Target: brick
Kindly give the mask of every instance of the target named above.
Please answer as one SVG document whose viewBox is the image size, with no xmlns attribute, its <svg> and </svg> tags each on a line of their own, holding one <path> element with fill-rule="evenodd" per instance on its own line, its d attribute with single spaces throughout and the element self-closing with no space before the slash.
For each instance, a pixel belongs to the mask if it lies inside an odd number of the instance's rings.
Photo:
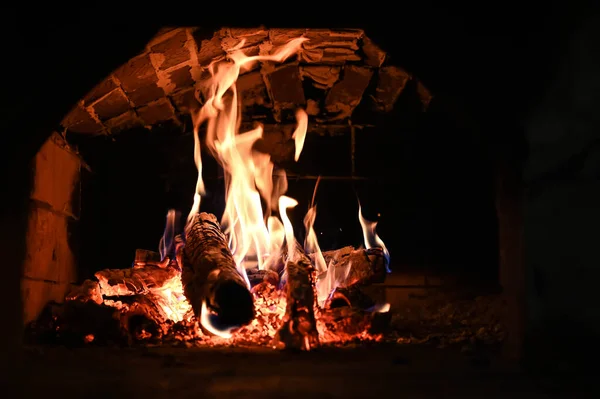
<svg viewBox="0 0 600 399">
<path fill-rule="evenodd" d="M 269 31 L 263 27 L 256 28 L 230 28 L 230 33 L 231 37 L 237 39 L 238 41 L 244 39 L 245 41 L 245 47 L 257 45 L 267 39 L 269 35 Z"/>
<path fill-rule="evenodd" d="M 59 212 L 77 217 L 79 216 L 79 212 L 73 204 L 73 197 L 78 188 L 81 162 L 77 155 L 62 147 L 57 144 L 58 140 L 63 141 L 62 137 L 57 134 L 53 134 L 42 146 L 36 155 L 33 163 L 34 177 L 31 198 L 46 203 L 53 209 Z"/>
<path fill-rule="evenodd" d="M 191 66 L 184 66 L 170 72 L 169 77 L 170 81 L 175 85 L 175 90 L 177 90 L 194 85 L 194 81 L 191 74 Z"/>
<path fill-rule="evenodd" d="M 364 59 L 365 64 L 369 66 L 378 68 L 382 65 L 386 58 L 386 53 L 369 38 L 364 36 L 362 40 L 362 50 L 365 56 Z"/>
<path fill-rule="evenodd" d="M 316 88 L 322 89 L 326 89 L 330 88 L 339 80 L 341 68 L 339 66 L 323 65 L 317 66 L 304 66 L 300 68 L 300 72 L 303 79 L 306 78 L 311 80 Z"/>
<path fill-rule="evenodd" d="M 66 116 L 61 123 L 61 125 L 70 131 L 76 133 L 93 134 L 101 132 L 104 126 L 94 119 L 89 112 L 80 105 L 76 105 Z"/>
<path fill-rule="evenodd" d="M 101 121 L 104 121 L 119 115 L 125 112 L 131 108 L 131 106 L 127 97 L 121 89 L 116 89 L 93 105 L 93 109 Z"/>
<path fill-rule="evenodd" d="M 221 45 L 221 39 L 218 34 L 213 35 L 212 39 L 202 39 L 202 34 L 196 30 L 193 35 L 194 39 L 196 42 L 198 50 L 198 61 L 201 66 L 207 66 L 217 57 L 225 55 L 225 51 L 223 49 Z"/>
<path fill-rule="evenodd" d="M 139 116 L 145 125 L 153 125 L 157 123 L 166 121 L 174 119 L 174 110 L 171 104 L 167 98 L 164 98 L 149 104 L 148 105 L 138 109 L 137 112 Z"/>
<path fill-rule="evenodd" d="M 343 77 L 329 92 L 325 100 L 325 107 L 327 112 L 337 114 L 335 119 L 343 119 L 349 117 L 356 106 L 360 103 L 363 94 L 369 83 L 373 73 L 371 69 L 352 65 L 348 65 L 344 69 Z"/>
<path fill-rule="evenodd" d="M 198 109 L 201 105 L 197 99 L 195 94 L 196 90 L 192 86 L 192 88 L 177 92 L 171 95 L 171 99 L 172 99 L 178 112 L 183 113 L 188 113 L 192 110 Z"/>
<path fill-rule="evenodd" d="M 84 102 L 86 106 L 96 101 L 102 97 L 118 87 L 115 81 L 110 77 L 104 80 L 97 85 L 84 97 Z"/>
<path fill-rule="evenodd" d="M 190 60 L 190 53 L 187 44 L 187 35 L 185 30 L 182 30 L 171 37 L 151 47 L 151 52 L 161 54 L 165 57 L 164 58 L 161 64 L 158 66 L 159 70 L 164 70 L 188 61 Z"/>
<path fill-rule="evenodd" d="M 274 46 L 278 46 L 282 45 L 286 43 L 290 40 L 301 36 L 306 33 L 306 29 L 270 29 L 269 34 L 270 40 Z"/>
<path fill-rule="evenodd" d="M 265 153 L 270 155 L 272 160 L 275 164 L 284 166 L 294 161 L 295 145 L 292 136 L 295 126 L 291 125 L 264 125 L 263 137 L 256 142 L 254 146 L 254 149 L 260 152 Z"/>
<path fill-rule="evenodd" d="M 373 98 L 375 109 L 381 112 L 388 112 L 392 110 L 397 99 L 405 88 L 407 83 L 411 78 L 410 74 L 400 68 L 393 66 L 380 68 L 378 74 L 378 81 L 375 94 Z"/>
<path fill-rule="evenodd" d="M 278 68 L 266 74 L 269 82 L 272 99 L 275 105 L 282 108 L 294 108 L 305 103 L 305 98 L 299 71 L 299 67 L 297 63 L 291 63 Z"/>
<path fill-rule="evenodd" d="M 238 90 L 240 98 L 242 102 L 242 107 L 249 107 L 255 105 L 264 105 L 270 102 L 269 100 L 266 86 L 261 73 L 257 71 L 238 77 L 236 86 Z"/>
<path fill-rule="evenodd" d="M 70 244 L 69 223 L 67 218 L 39 205 L 34 202 L 30 210 L 26 240 L 27 249 L 23 269 L 23 275 L 28 278 L 67 283 L 76 281 L 77 277 L 75 258 Z"/>
<path fill-rule="evenodd" d="M 25 278 L 21 278 L 21 291 L 23 307 L 23 322 L 27 324 L 37 319 L 47 304 L 52 301 L 60 303 L 64 301 L 65 296 L 71 291 L 72 285 L 65 283 L 55 283 L 44 281 L 32 280 Z"/>
<path fill-rule="evenodd" d="M 110 133 L 115 134 L 127 130 L 134 128 L 143 126 L 142 122 L 139 118 L 134 110 L 130 110 L 126 112 L 105 122 L 106 127 L 109 129 Z"/>
<path fill-rule="evenodd" d="M 158 81 L 158 78 L 154 69 L 151 63 L 149 55 L 144 55 L 132 59 L 118 69 L 114 74 L 119 80 L 125 91 L 130 92 L 142 87 L 147 86 Z"/>
<path fill-rule="evenodd" d="M 165 96 L 164 90 L 155 83 L 148 86 L 142 87 L 132 92 L 128 93 L 128 97 L 134 105 L 134 106 L 139 107 L 147 104 L 160 98 Z"/>
</svg>

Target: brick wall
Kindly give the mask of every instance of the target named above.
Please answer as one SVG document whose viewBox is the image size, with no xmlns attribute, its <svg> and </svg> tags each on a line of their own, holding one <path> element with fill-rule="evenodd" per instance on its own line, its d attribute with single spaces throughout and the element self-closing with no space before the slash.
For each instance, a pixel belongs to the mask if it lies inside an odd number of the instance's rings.
<svg viewBox="0 0 600 399">
<path fill-rule="evenodd" d="M 71 151 L 60 135 L 54 133 L 45 143 L 36 155 L 32 166 L 33 186 L 30 198 L 30 207 L 26 240 L 27 250 L 21 283 L 24 307 L 24 319 L 26 323 L 35 319 L 46 304 L 51 300 L 61 301 L 70 287 L 77 280 L 76 257 L 76 249 L 73 244 L 72 229 L 79 219 L 79 183 L 81 164 L 79 157 Z"/>
</svg>

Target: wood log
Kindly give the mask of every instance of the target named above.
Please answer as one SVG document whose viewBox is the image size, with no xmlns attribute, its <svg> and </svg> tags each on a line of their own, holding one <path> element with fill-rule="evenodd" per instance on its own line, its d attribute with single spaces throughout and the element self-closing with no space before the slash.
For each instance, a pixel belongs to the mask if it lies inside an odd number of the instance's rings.
<svg viewBox="0 0 600 399">
<path fill-rule="evenodd" d="M 386 276 L 385 259 L 384 254 L 382 249 L 377 247 L 368 249 L 356 249 L 351 246 L 347 246 L 336 250 L 327 251 L 323 252 L 323 256 L 327 265 L 333 266 L 335 271 L 335 281 L 339 283 L 338 287 L 342 288 L 357 284 L 384 283 Z M 310 256 L 314 259 L 314 254 Z"/>
<path fill-rule="evenodd" d="M 315 270 L 309 258 L 305 254 L 301 246 L 297 243 L 295 255 L 286 262 L 286 272 L 287 276 L 286 285 L 286 311 L 283 322 L 275 338 L 276 345 L 289 349 L 309 350 L 313 347 L 319 344 L 316 322 L 314 311 L 315 307 L 315 293 L 314 278 Z"/>
<path fill-rule="evenodd" d="M 120 323 L 122 328 L 126 331 L 129 337 L 130 341 L 142 341 L 152 339 L 160 339 L 167 333 L 170 325 L 168 322 L 168 316 L 160 305 L 162 297 L 150 294 L 146 295 L 136 296 L 132 302 L 121 309 Z"/>
<path fill-rule="evenodd" d="M 93 280 L 87 279 L 80 285 L 76 287 L 64 298 L 68 301 L 74 301 L 85 302 L 90 301 L 94 302 L 98 304 L 102 304 L 103 300 L 100 287 L 98 282 Z"/>
<path fill-rule="evenodd" d="M 105 269 L 94 274 L 98 280 L 101 292 L 104 297 L 111 296 L 120 296 L 145 295 L 157 290 L 161 289 L 172 280 L 179 278 L 180 274 L 177 269 L 170 267 L 165 268 L 154 265 L 147 265 L 143 267 L 124 269 Z"/>
<path fill-rule="evenodd" d="M 203 301 L 207 306 L 208 310 L 212 313 L 211 322 L 218 324 L 217 328 L 221 329 L 242 326 L 250 323 L 254 317 L 254 301 L 245 280 L 238 271 L 225 237 L 215 216 L 206 212 L 195 214 L 186 232 L 186 243 L 183 248 L 182 261 L 183 267 L 182 280 L 185 294 L 193 309 L 196 317 L 200 318 Z"/>
<path fill-rule="evenodd" d="M 277 287 L 279 283 L 279 274 L 272 270 L 260 270 L 256 268 L 254 269 L 248 269 L 247 272 L 248 279 L 252 288 L 264 281 L 265 281 Z"/>
<path fill-rule="evenodd" d="M 342 288 L 336 288 L 326 303 L 324 308 L 333 308 L 347 306 L 363 310 L 366 310 L 372 308 L 376 305 L 376 301 L 364 292 L 362 284 L 354 284 L 350 286 Z"/>
</svg>

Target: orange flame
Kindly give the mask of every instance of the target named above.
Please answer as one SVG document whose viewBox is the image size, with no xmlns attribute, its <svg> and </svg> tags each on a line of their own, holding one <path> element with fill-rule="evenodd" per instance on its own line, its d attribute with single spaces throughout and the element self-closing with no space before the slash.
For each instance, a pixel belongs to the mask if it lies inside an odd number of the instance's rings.
<svg viewBox="0 0 600 399">
<path fill-rule="evenodd" d="M 377 235 L 376 230 L 377 222 L 370 221 L 364 218 L 362 214 L 361 206 L 359 204 L 359 210 L 358 215 L 359 219 L 362 229 L 365 248 L 379 247 L 382 248 L 386 262 L 386 269 L 389 274 L 391 271 L 389 267 L 390 259 L 390 255 L 388 250 L 381 238 Z"/>
<path fill-rule="evenodd" d="M 225 174 L 226 190 L 226 200 L 225 209 L 221 222 L 240 273 L 245 275 L 245 268 L 256 263 L 262 270 L 266 263 L 271 264 L 276 251 L 280 250 L 280 236 L 275 222 L 271 220 L 269 229 L 269 214 L 283 191 L 273 185 L 273 165 L 269 155 L 256 152 L 253 148 L 254 143 L 263 136 L 263 127 L 259 126 L 252 130 L 244 133 L 239 132 L 240 117 L 236 82 L 241 71 L 257 61 L 281 62 L 299 51 L 301 44 L 309 39 L 301 37 L 292 40 L 279 48 L 271 55 L 247 56 L 242 50 L 244 40 L 229 51 L 225 59 L 211 63 L 208 68 L 211 76 L 206 85 L 207 99 L 203 107 L 194 115 L 195 160 L 198 171 L 198 178 L 194 200 L 188 221 L 199 209 L 201 196 L 204 192 L 204 188 L 198 131 L 200 125 L 207 122 L 206 146 L 223 168 Z M 296 114 L 298 125 L 293 135 L 295 143 L 295 160 L 299 158 L 306 134 L 308 117 L 304 110 L 299 109 Z M 263 210 L 263 201 L 266 205 L 266 214 Z"/>
</svg>

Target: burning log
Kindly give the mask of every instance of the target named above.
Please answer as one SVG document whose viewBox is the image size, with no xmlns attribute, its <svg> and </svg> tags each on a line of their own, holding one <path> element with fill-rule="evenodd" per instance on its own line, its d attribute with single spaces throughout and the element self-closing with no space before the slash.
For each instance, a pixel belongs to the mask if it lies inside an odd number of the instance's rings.
<svg viewBox="0 0 600 399">
<path fill-rule="evenodd" d="M 276 337 L 276 342 L 282 344 L 285 348 L 294 349 L 310 350 L 313 346 L 318 345 L 318 335 L 314 310 L 315 306 L 314 277 L 314 269 L 310 260 L 299 245 L 297 244 L 295 253 L 292 259 L 288 259 L 286 266 L 287 277 L 286 288 L 286 294 L 287 298 L 286 307 L 286 311 L 281 328 L 279 330 Z"/>
<path fill-rule="evenodd" d="M 324 308 L 333 308 L 347 306 L 363 310 L 372 309 L 377 303 L 368 295 L 364 292 L 361 284 L 354 284 L 350 286 L 336 289 L 326 303 Z"/>
<path fill-rule="evenodd" d="M 238 270 L 224 235 L 215 216 L 207 213 L 202 212 L 194 215 L 186 232 L 186 244 L 183 248 L 182 261 L 184 292 L 194 311 L 195 315 L 199 320 L 204 302 L 208 310 L 214 314 L 213 320 L 224 328 L 237 327 L 250 323 L 254 317 L 254 302 L 246 282 Z"/>
<path fill-rule="evenodd" d="M 179 273 L 177 269 L 170 267 L 164 268 L 160 266 L 152 265 L 145 265 L 147 266 L 127 269 L 106 269 L 95 273 L 95 277 L 98 279 L 101 292 L 103 296 L 121 296 L 144 295 L 159 290 L 166 284 L 174 279 L 179 278 Z"/>
<path fill-rule="evenodd" d="M 339 288 L 349 287 L 354 284 L 384 283 L 386 276 L 385 258 L 382 248 L 375 247 L 368 249 L 355 249 L 351 246 L 347 246 L 336 250 L 327 251 L 323 252 L 323 256 L 327 265 L 335 268 L 335 281 L 339 282 Z M 311 257 L 315 256 L 311 254 Z"/>
<path fill-rule="evenodd" d="M 86 302 L 91 301 L 97 304 L 102 304 L 103 299 L 99 284 L 97 281 L 86 279 L 81 285 L 74 288 L 66 297 L 66 301 L 76 301 L 85 303 Z"/>
<path fill-rule="evenodd" d="M 150 294 L 136 297 L 134 301 L 121 310 L 121 315 L 120 319 L 121 327 L 126 330 L 131 340 L 139 341 L 151 338 L 161 339 L 163 335 L 167 333 L 169 325 L 167 315 L 160 305 L 161 297 Z"/>
<path fill-rule="evenodd" d="M 254 287 L 262 282 L 267 282 L 273 285 L 273 286 L 277 286 L 279 282 L 279 274 L 273 270 L 269 270 L 249 269 L 247 272 L 248 279 L 251 287 Z"/>
</svg>

